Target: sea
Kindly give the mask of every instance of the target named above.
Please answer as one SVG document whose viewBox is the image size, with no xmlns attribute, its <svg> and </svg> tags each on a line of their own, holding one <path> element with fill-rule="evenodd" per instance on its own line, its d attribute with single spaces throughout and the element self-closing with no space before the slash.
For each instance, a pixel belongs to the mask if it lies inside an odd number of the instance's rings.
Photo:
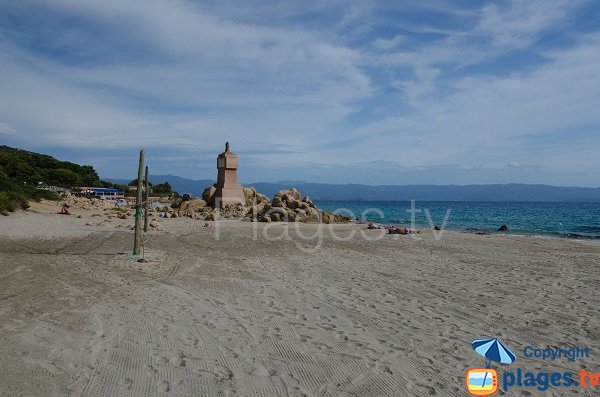
<svg viewBox="0 0 600 397">
<path fill-rule="evenodd" d="M 408 227 L 412 225 L 412 218 L 414 213 L 414 226 L 418 228 L 430 228 L 437 226 L 450 230 L 478 233 L 493 233 L 527 235 L 532 236 L 584 239 L 600 239 L 600 203 L 596 202 L 473 202 L 449 201 L 417 201 L 413 203 L 409 201 L 333 201 L 315 200 L 315 204 L 322 209 L 347 215 L 365 221 L 370 220 L 376 223 L 387 225 L 399 225 Z M 508 231 L 498 231 L 501 225 L 507 225 Z"/>
</svg>

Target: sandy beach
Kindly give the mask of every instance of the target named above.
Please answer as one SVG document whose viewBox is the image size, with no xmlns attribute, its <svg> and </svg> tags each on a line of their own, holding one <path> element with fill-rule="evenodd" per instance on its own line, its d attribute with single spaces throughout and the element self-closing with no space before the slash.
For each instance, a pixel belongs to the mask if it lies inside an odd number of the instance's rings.
<svg viewBox="0 0 600 397">
<path fill-rule="evenodd" d="M 131 218 L 107 220 L 82 211 L 82 217 L 55 215 L 53 206 L 36 205 L 33 211 L 16 213 L 0 219 L 0 396 L 466 396 L 464 378 L 466 369 L 485 365 L 469 344 L 479 337 L 498 337 L 515 351 L 523 371 L 600 370 L 599 244 L 593 242 L 511 236 L 489 236 L 447 232 L 437 241 L 429 230 L 417 237 L 388 235 L 376 240 L 379 230 L 364 230 L 364 225 L 325 225 L 321 247 L 315 250 L 316 239 L 303 240 L 296 234 L 314 235 L 320 226 L 311 224 L 291 225 L 226 221 L 215 227 L 203 227 L 205 222 L 191 219 L 164 219 L 161 230 L 144 234 L 145 264 L 130 258 L 132 243 Z M 589 346 L 592 353 L 588 359 L 547 361 L 521 358 L 525 346 Z M 506 395 L 536 395 L 536 389 L 514 387 Z M 551 389 L 538 395 L 564 395 L 571 390 Z M 275 240 L 287 227 L 289 239 Z M 591 390 L 578 390 L 581 395 L 592 395 Z"/>
</svg>

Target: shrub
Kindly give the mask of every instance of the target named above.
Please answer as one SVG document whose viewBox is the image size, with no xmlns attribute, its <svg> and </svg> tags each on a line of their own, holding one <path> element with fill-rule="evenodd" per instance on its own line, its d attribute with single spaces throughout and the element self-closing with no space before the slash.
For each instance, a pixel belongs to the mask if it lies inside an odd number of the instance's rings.
<svg viewBox="0 0 600 397">
<path fill-rule="evenodd" d="M 41 199 L 48 200 L 57 201 L 61 200 L 61 198 L 57 193 L 50 191 L 44 190 L 40 190 L 36 189 L 32 194 L 31 197 L 33 200 L 38 201 L 43 200 Z"/>
<path fill-rule="evenodd" d="M 29 208 L 28 199 L 21 194 L 14 192 L 0 192 L 0 214 L 4 215 L 8 215 L 9 212 L 12 212 L 17 209 L 25 209 Z"/>
</svg>

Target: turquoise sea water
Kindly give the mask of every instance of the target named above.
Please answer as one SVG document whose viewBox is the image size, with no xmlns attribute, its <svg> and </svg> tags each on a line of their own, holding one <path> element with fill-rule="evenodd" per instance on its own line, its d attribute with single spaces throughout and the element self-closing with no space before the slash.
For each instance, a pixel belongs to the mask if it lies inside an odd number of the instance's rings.
<svg viewBox="0 0 600 397">
<path fill-rule="evenodd" d="M 591 203 L 497 202 L 415 201 L 415 209 L 420 212 L 415 212 L 415 225 L 420 228 L 431 227 L 427 216 L 429 212 L 432 225 L 442 225 L 447 212 L 448 218 L 445 228 L 449 230 L 495 233 L 501 225 L 506 224 L 510 230 L 506 233 L 554 237 L 583 238 L 600 239 L 600 203 Z M 348 214 L 348 210 L 357 218 L 371 220 L 378 223 L 411 226 L 411 215 L 407 210 L 411 210 L 411 202 L 395 201 L 315 201 L 318 207 L 332 212 L 337 210 L 346 209 L 342 214 Z M 378 210 L 382 213 L 372 210 L 365 212 L 370 209 Z"/>
</svg>

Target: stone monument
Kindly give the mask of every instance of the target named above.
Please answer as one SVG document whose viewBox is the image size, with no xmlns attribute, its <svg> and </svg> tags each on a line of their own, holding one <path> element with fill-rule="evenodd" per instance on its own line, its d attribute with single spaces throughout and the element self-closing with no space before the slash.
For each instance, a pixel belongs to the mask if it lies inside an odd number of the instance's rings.
<svg viewBox="0 0 600 397">
<path fill-rule="evenodd" d="M 218 155 L 217 162 L 218 175 L 217 178 L 215 198 L 215 207 L 223 208 L 228 204 L 236 204 L 238 203 L 245 204 L 245 197 L 243 187 L 237 182 L 237 176 L 238 158 L 236 154 L 230 151 L 229 141 L 226 143 L 225 152 Z"/>
</svg>

